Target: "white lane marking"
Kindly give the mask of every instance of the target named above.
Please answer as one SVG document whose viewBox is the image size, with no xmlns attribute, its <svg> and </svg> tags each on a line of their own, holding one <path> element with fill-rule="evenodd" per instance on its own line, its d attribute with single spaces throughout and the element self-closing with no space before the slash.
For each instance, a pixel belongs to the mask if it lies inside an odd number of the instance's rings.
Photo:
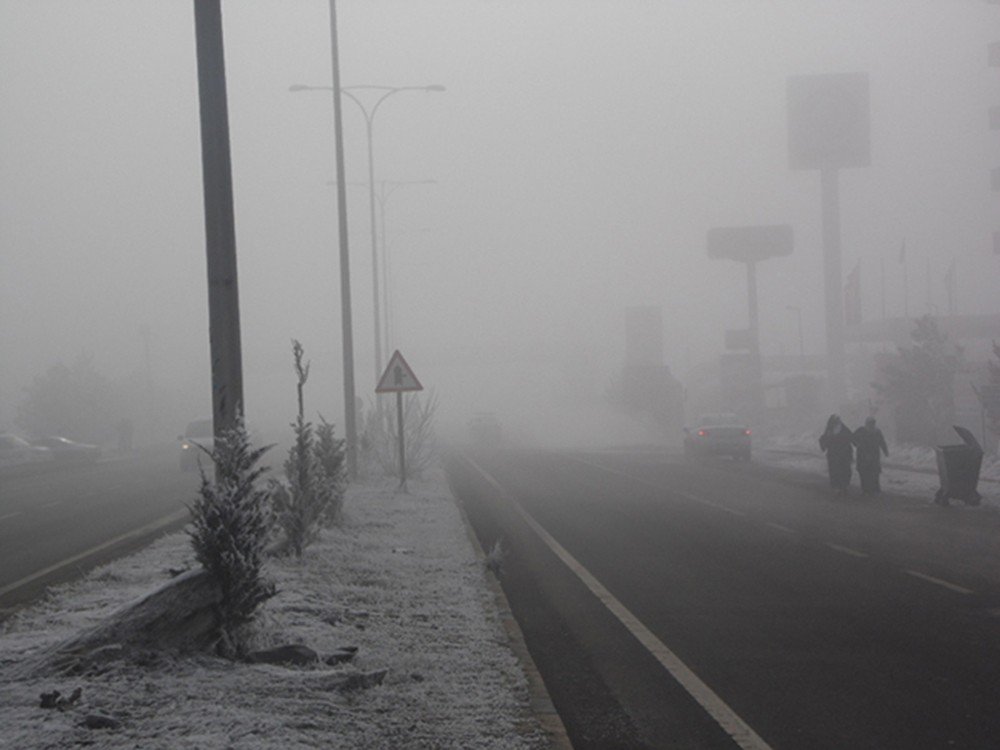
<svg viewBox="0 0 1000 750">
<path fill-rule="evenodd" d="M 0 516 L 0 521 L 3 521 L 7 519 L 13 518 L 23 514 L 20 512 L 13 512 Z"/>
<path fill-rule="evenodd" d="M 976 593 L 969 589 L 949 582 L 914 570 L 906 570 L 905 572 L 912 576 L 943 587 L 958 593 L 968 595 Z"/>
<path fill-rule="evenodd" d="M 657 490 L 661 490 L 663 488 L 641 478 L 626 473 L 599 463 L 593 462 L 568 454 L 558 454 L 563 458 L 580 463 L 592 468 L 596 468 L 605 472 L 634 481 Z M 748 514 L 743 511 L 693 495 L 680 490 L 669 489 L 670 494 L 701 505 L 726 512 L 736 516 L 744 517 Z"/>
<path fill-rule="evenodd" d="M 913 570 L 904 571 L 913 576 L 949 589 L 958 593 L 969 595 L 976 593 L 972 590 Z M 565 458 L 624 477 L 651 487 L 656 486 L 642 479 L 597 463 L 592 462 L 569 455 L 561 454 Z M 723 506 L 683 492 L 671 490 L 671 493 L 697 503 L 720 509 L 727 509 Z M 826 543 L 828 547 L 840 552 L 862 558 L 868 558 L 868 554 L 851 548 L 831 543 Z M 794 531 L 778 524 L 767 522 L 767 526 L 794 534 Z"/>
<path fill-rule="evenodd" d="M 648 629 L 539 524 L 499 482 L 471 459 L 466 457 L 466 461 L 504 498 L 510 503 L 518 514 L 539 537 L 630 632 L 661 664 L 743 750 L 770 750 L 770 746 L 743 720 L 706 684 Z"/>
<path fill-rule="evenodd" d="M 826 544 L 830 549 L 859 558 L 866 558 L 870 556 L 867 553 L 848 547 L 828 542 Z"/>
<path fill-rule="evenodd" d="M 736 509 L 717 503 L 711 501 L 703 500 L 699 501 L 704 505 L 726 512 L 732 515 L 742 517 L 746 516 L 746 512 Z"/>
<path fill-rule="evenodd" d="M 150 533 L 176 522 L 188 516 L 189 510 L 185 508 L 146 525 L 120 535 L 112 539 L 43 569 L 12 583 L 0 588 L 0 596 L 4 595 L 59 569 L 66 567 L 98 552 L 102 551 L 130 538 Z"/>
<path fill-rule="evenodd" d="M 39 506 L 41 508 L 49 508 L 58 506 L 62 504 L 62 501 L 53 501 L 55 502 L 46 503 Z"/>
<path fill-rule="evenodd" d="M 765 525 L 772 528 L 789 534 L 793 534 L 797 533 L 795 530 L 777 523 L 773 522 L 765 522 Z"/>
</svg>

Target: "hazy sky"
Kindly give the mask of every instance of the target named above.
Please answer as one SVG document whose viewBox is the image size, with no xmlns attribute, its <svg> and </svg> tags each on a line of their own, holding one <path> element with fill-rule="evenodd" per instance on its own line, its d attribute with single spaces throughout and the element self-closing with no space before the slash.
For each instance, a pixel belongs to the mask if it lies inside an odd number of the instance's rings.
<svg viewBox="0 0 1000 750">
<path fill-rule="evenodd" d="M 447 86 L 444 93 L 403 92 L 384 103 L 375 122 L 376 180 L 436 180 L 401 188 L 389 198 L 387 216 L 395 340 L 420 377 L 455 411 L 493 408 L 531 380 L 556 393 L 552 373 L 573 371 L 598 394 L 622 360 L 626 305 L 663 305 L 668 363 L 678 373 L 721 352 L 724 330 L 747 324 L 743 267 L 705 258 L 705 233 L 712 226 L 787 223 L 795 227 L 796 253 L 759 269 L 763 352 L 797 349 L 793 304 L 803 307 L 809 350 L 823 347 L 819 176 L 788 169 L 785 87 L 789 74 L 868 72 L 871 86 L 872 167 L 840 174 L 845 274 L 861 257 L 867 317 L 880 314 L 879 267 L 885 259 L 889 314 L 902 312 L 897 251 L 906 237 L 912 312 L 925 308 L 925 267 L 930 262 L 933 304 L 944 307 L 943 274 L 957 260 L 961 312 L 997 312 L 998 257 L 991 255 L 991 234 L 1000 224 L 988 171 L 1000 163 L 1000 133 L 987 130 L 987 109 L 1000 101 L 1000 70 L 986 67 L 987 44 L 1000 38 L 1000 8 L 980 0 L 340 0 L 342 85 Z M 0 429 L 10 429 L 23 386 L 50 364 L 90 352 L 98 369 L 114 375 L 143 369 L 140 326 L 149 325 L 153 366 L 158 383 L 191 397 L 179 424 L 209 411 L 207 305 L 192 2 L 156 0 L 0 0 Z M 242 0 L 223 3 L 248 411 L 289 420 L 295 410 L 289 339 L 299 338 L 314 363 L 307 400 L 339 422 L 342 414 L 339 309 L 331 102 L 324 92 L 288 93 L 290 83 L 330 84 L 328 3 L 324 0 Z M 366 189 L 348 188 L 358 393 L 368 400 L 374 385 L 371 270 Z M 367 180 L 363 119 L 355 106 L 344 102 L 348 180 Z"/>
</svg>

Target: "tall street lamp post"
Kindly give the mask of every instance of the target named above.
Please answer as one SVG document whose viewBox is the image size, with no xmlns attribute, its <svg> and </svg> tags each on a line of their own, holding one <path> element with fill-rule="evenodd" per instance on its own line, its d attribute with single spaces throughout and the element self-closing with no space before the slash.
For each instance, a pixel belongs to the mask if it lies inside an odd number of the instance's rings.
<svg viewBox="0 0 1000 750">
<path fill-rule="evenodd" d="M 375 375 L 376 383 L 382 372 L 382 354 L 379 288 L 376 212 L 375 204 L 376 200 L 374 170 L 373 129 L 374 119 L 381 104 L 392 95 L 405 91 L 444 92 L 446 87 L 435 84 L 426 86 L 395 87 L 371 85 L 360 85 L 341 88 L 341 93 L 357 104 L 365 118 L 368 150 L 370 220 L 371 234 L 373 284 L 373 298 L 375 341 Z M 366 107 L 360 98 L 353 91 L 371 91 L 382 92 L 370 107 Z"/>
<path fill-rule="evenodd" d="M 332 98 L 334 115 L 334 135 L 337 194 L 339 261 L 340 271 L 344 406 L 347 470 L 349 477 L 353 479 L 357 476 L 357 417 L 358 411 L 355 392 L 352 313 L 348 232 L 347 219 L 341 107 L 341 99 L 334 94 Z M 326 88 L 332 93 L 340 89 L 339 56 L 336 5 L 335 0 L 330 0 L 329 11 L 331 38 L 331 67 L 333 86 Z"/>
<path fill-rule="evenodd" d="M 368 150 L 369 194 L 372 260 L 375 361 L 375 377 L 376 383 L 382 373 L 382 359 L 381 322 L 379 284 L 379 275 L 375 184 L 374 173 L 373 126 L 375 117 L 381 104 L 392 95 L 406 91 L 442 92 L 446 90 L 443 85 L 394 87 L 373 85 L 358 85 L 339 88 L 339 92 L 358 105 L 365 119 Z M 353 92 L 358 91 L 371 91 L 382 92 L 370 107 L 366 107 L 363 101 Z M 334 91 L 333 87 L 296 84 L 289 87 L 292 92 L 321 90 L 326 91 Z"/>
</svg>

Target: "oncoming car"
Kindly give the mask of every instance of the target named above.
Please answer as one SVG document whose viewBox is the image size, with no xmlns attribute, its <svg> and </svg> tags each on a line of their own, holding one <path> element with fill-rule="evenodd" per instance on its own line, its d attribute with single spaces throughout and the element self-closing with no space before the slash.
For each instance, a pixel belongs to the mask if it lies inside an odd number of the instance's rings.
<svg viewBox="0 0 1000 750">
<path fill-rule="evenodd" d="M 694 428 L 684 428 L 684 456 L 691 457 L 706 455 L 726 455 L 748 462 L 751 458 L 751 429 L 733 413 L 705 414 L 700 419 Z"/>
<path fill-rule="evenodd" d="M 214 446 L 214 432 L 212 419 L 199 419 L 188 424 L 183 436 L 179 436 L 180 446 L 179 464 L 182 471 L 193 471 L 199 464 L 199 458 L 204 463 L 210 462 L 211 458 L 205 451 L 211 452 Z"/>
</svg>

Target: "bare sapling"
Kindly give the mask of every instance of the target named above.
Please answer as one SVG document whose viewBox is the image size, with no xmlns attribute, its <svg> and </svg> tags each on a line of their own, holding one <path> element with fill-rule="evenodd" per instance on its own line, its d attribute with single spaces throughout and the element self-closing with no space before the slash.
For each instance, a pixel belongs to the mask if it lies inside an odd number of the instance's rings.
<svg viewBox="0 0 1000 750">
<path fill-rule="evenodd" d="M 336 479 L 332 480 L 328 477 L 320 456 L 321 441 L 317 441 L 312 423 L 304 420 L 304 387 L 309 375 L 309 363 L 303 363 L 304 350 L 299 341 L 293 340 L 294 369 L 297 376 L 298 413 L 296 421 L 292 425 L 295 441 L 284 464 L 285 482 L 272 481 L 271 494 L 277 523 L 284 535 L 285 548 L 297 557 L 301 557 L 304 549 L 318 536 L 320 527 L 331 518 L 336 501 Z"/>
<path fill-rule="evenodd" d="M 404 397 L 403 416 L 407 476 L 418 477 L 432 466 L 437 457 L 434 429 L 434 422 L 437 406 L 437 397 L 432 391 L 424 401 L 418 394 L 411 394 Z M 398 424 L 394 413 L 384 412 L 380 420 L 376 409 L 370 409 L 366 419 L 364 435 L 364 452 L 367 463 L 374 466 L 380 473 L 387 476 L 398 477 L 400 468 L 398 449 Z"/>
</svg>

